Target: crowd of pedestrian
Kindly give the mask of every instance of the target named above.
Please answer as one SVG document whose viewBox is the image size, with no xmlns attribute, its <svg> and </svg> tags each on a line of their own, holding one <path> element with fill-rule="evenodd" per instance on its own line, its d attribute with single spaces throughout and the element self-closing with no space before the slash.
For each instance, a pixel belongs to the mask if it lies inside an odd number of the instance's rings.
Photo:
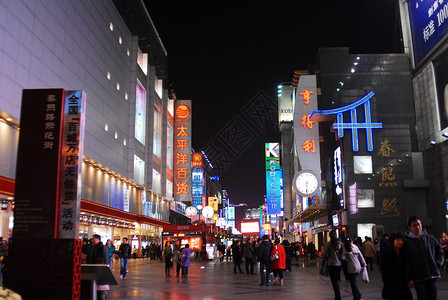
<svg viewBox="0 0 448 300">
<path fill-rule="evenodd" d="M 339 285 L 342 271 L 346 280 L 350 282 L 352 293 L 355 300 L 363 299 L 358 284 L 359 276 L 365 282 L 369 282 L 367 270 L 375 271 L 374 261 L 379 268 L 383 282 L 382 298 L 391 300 L 400 299 L 404 300 L 412 299 L 411 288 L 415 288 L 418 299 L 437 299 L 438 283 L 443 268 L 448 271 L 448 237 L 444 232 L 439 240 L 427 233 L 418 217 L 414 216 L 408 219 L 408 231 L 404 233 L 385 234 L 373 240 L 369 237 L 364 237 L 364 243 L 360 237 L 349 238 L 345 237 L 341 240 L 333 229 L 329 234 L 330 240 L 324 245 L 322 256 L 332 285 L 336 300 L 341 300 L 341 295 Z M 233 270 L 235 274 L 244 273 L 241 265 L 244 258 L 245 264 L 245 273 L 252 276 L 258 271 L 260 275 L 260 286 L 278 285 L 283 287 L 285 272 L 292 271 L 292 261 L 302 257 L 306 260 L 315 260 L 317 252 L 313 243 L 289 243 L 286 239 L 281 242 L 278 237 L 272 240 L 267 234 L 256 240 L 248 237 L 245 241 L 236 240 L 227 248 L 221 241 L 212 246 L 215 264 L 224 262 L 224 258 L 233 261 Z M 101 242 L 101 237 L 95 234 L 90 241 L 85 241 L 82 250 L 84 263 L 99 264 L 108 264 L 111 268 L 114 256 L 118 256 L 120 260 L 120 277 L 126 279 L 128 261 L 132 256 L 132 250 L 127 238 L 124 238 L 117 252 L 111 240 L 107 240 L 106 245 Z M 180 240 L 172 242 L 167 241 L 161 253 L 165 262 L 165 277 L 172 277 L 170 271 L 176 265 L 176 277 L 188 278 L 191 252 L 188 243 L 181 247 Z M 100 286 L 98 293 L 99 299 L 106 299 L 108 287 Z M 152 251 L 150 246 L 148 251 L 142 252 L 142 256 L 155 254 L 157 259 L 157 250 Z M 0 250 L 4 249 L 0 243 Z"/>
<path fill-rule="evenodd" d="M 362 274 L 363 281 L 369 282 L 367 270 L 373 271 L 374 258 L 376 257 L 380 269 L 383 282 L 382 299 L 403 300 L 412 299 L 412 294 L 410 288 L 415 288 L 417 299 L 437 299 L 438 285 L 438 280 L 441 276 L 442 265 L 448 263 L 447 237 L 444 233 L 439 241 L 422 227 L 421 221 L 417 216 L 413 216 L 408 219 L 408 230 L 404 235 L 400 233 L 394 233 L 390 236 L 386 234 L 372 242 L 371 237 L 366 237 L 363 244 L 360 237 L 351 238 L 347 237 L 341 241 L 336 235 L 335 231 L 330 231 L 330 241 L 326 243 L 322 256 L 328 266 L 328 271 L 334 292 L 336 300 L 341 299 L 339 285 L 341 269 L 343 270 L 346 280 L 350 281 L 353 297 L 356 300 L 362 299 L 357 280 L 358 275 Z"/>
</svg>

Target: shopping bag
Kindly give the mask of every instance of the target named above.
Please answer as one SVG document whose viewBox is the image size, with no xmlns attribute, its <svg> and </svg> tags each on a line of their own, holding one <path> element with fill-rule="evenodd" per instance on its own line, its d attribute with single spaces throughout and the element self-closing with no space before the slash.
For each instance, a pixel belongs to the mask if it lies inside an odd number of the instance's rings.
<svg viewBox="0 0 448 300">
<path fill-rule="evenodd" d="M 370 282 L 369 281 L 369 277 L 366 266 L 365 268 L 362 269 L 362 281 L 366 283 Z"/>
</svg>

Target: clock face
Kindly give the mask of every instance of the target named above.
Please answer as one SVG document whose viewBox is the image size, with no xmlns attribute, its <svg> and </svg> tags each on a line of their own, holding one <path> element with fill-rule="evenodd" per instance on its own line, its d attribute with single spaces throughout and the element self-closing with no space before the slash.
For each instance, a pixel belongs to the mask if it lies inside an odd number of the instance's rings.
<svg viewBox="0 0 448 300">
<path fill-rule="evenodd" d="M 295 176 L 293 184 L 295 189 L 298 194 L 304 197 L 307 197 L 312 196 L 316 194 L 320 186 L 320 183 L 317 177 L 313 171 L 309 170 L 304 170 L 302 171 L 301 171 Z"/>
</svg>

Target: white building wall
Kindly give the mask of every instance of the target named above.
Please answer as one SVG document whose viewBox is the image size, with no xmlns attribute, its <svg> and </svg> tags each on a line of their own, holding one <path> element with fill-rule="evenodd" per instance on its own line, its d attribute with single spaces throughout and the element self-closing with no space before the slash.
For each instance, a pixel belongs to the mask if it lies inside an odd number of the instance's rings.
<svg viewBox="0 0 448 300">
<path fill-rule="evenodd" d="M 132 49 L 133 38 L 111 1 L 43 0 L 0 1 L 0 89 L 5 92 L 0 94 L 0 109 L 20 119 L 20 109 L 22 89 L 45 88 L 81 89 L 87 92 L 86 126 L 84 154 L 119 173 L 127 175 L 127 148 L 123 144 L 124 139 L 129 140 L 129 100 L 125 100 L 125 93 L 135 96 L 135 86 L 130 84 L 135 75 L 131 71 L 131 65 L 136 64 L 128 51 Z M 108 124 L 109 131 L 105 132 L 105 124 Z M 109 28 L 112 22 L 113 31 Z M 110 79 L 106 78 L 109 72 Z"/>
</svg>

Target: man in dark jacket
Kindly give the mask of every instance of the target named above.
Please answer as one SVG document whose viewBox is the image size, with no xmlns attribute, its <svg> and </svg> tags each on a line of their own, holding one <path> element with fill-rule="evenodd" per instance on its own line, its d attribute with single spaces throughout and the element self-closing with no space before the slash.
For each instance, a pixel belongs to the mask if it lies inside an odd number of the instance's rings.
<svg viewBox="0 0 448 300">
<path fill-rule="evenodd" d="M 237 266 L 239 270 L 239 273 L 243 273 L 240 266 L 242 259 L 242 252 L 240 244 L 240 241 L 238 240 L 232 244 L 232 250 L 235 267 L 234 265 L 234 273 L 238 273 L 236 272 Z"/>
<path fill-rule="evenodd" d="M 128 261 L 131 256 L 131 248 L 129 244 L 128 245 L 128 240 L 125 236 L 125 238 L 123 238 L 123 243 L 120 245 L 118 253 L 119 253 L 120 259 L 121 268 L 120 269 L 120 278 L 126 279 L 127 269 L 128 265 Z"/>
<path fill-rule="evenodd" d="M 409 254 L 409 267 L 406 271 L 408 274 L 407 278 L 412 278 L 409 282 L 410 287 L 415 286 L 418 299 L 437 299 L 438 280 L 441 276 L 439 271 L 442 265 L 444 257 L 443 251 L 439 243 L 435 237 L 427 233 L 425 229 L 423 229 L 420 219 L 416 216 L 411 216 L 408 221 L 408 226 L 411 231 L 406 233 L 406 242 L 408 246 Z"/>
<path fill-rule="evenodd" d="M 246 273 L 249 274 L 255 274 L 254 271 L 254 247 L 252 243 L 250 238 L 248 238 L 245 245 L 244 246 L 244 253 L 245 259 Z M 250 273 L 249 270 L 249 265 L 250 267 Z"/>
<path fill-rule="evenodd" d="M 260 273 L 261 281 L 260 286 L 263 285 L 269 286 L 269 275 L 271 271 L 270 268 L 270 254 L 272 250 L 272 244 L 269 239 L 269 235 L 264 235 L 261 243 L 258 247 L 258 256 L 257 258 L 260 263 Z"/>
<path fill-rule="evenodd" d="M 94 264 L 107 264 L 108 251 L 106 249 L 104 245 L 101 241 L 101 239 L 100 235 L 96 234 L 94 234 L 92 240 L 92 254 L 91 263 Z"/>
</svg>

